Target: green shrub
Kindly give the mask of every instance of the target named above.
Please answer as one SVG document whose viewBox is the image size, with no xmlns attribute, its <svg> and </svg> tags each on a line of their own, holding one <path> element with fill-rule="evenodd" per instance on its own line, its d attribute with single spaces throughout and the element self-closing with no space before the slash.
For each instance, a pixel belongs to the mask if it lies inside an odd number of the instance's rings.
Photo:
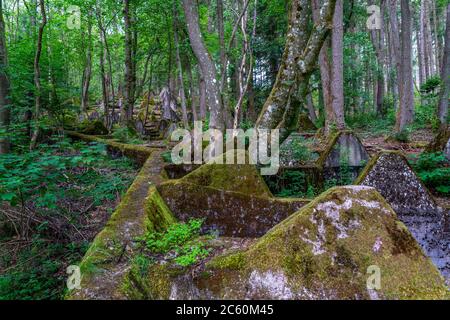
<svg viewBox="0 0 450 320">
<path fill-rule="evenodd" d="M 176 223 L 169 227 L 166 231 L 161 233 L 157 232 L 149 232 L 141 239 L 137 239 L 145 242 L 145 248 L 149 253 L 151 255 L 163 255 L 181 266 L 186 267 L 194 264 L 200 260 L 205 258 L 209 255 L 210 251 L 204 242 L 200 241 L 199 237 L 201 228 L 203 223 L 203 219 L 192 219 L 185 223 Z"/>
<path fill-rule="evenodd" d="M 450 171 L 449 162 L 441 151 L 437 153 L 422 153 L 418 158 L 413 160 L 413 164 L 414 168 L 421 179 L 426 186 L 434 191 L 443 195 L 450 195 Z"/>
<path fill-rule="evenodd" d="M 143 140 L 139 138 L 137 131 L 129 126 L 115 126 L 113 129 L 112 135 L 114 139 L 122 143 L 131 144 L 143 144 L 144 142 Z"/>
</svg>

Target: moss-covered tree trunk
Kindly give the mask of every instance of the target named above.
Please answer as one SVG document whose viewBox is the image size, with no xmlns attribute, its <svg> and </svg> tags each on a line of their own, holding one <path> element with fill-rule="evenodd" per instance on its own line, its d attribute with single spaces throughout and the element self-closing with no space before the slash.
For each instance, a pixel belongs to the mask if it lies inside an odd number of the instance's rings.
<svg viewBox="0 0 450 320">
<path fill-rule="evenodd" d="M 309 28 L 309 22 L 311 19 L 312 13 L 310 0 L 292 0 L 289 16 L 289 26 L 286 38 L 285 50 L 283 56 L 276 80 L 271 92 L 258 118 L 256 125 L 257 128 L 268 129 L 287 127 L 292 131 L 292 126 L 286 124 L 297 123 L 296 119 L 287 119 L 290 121 L 284 121 L 285 115 L 298 115 L 298 110 L 306 100 L 305 99 L 308 90 L 299 90 L 300 94 L 297 98 L 301 103 L 292 107 L 297 110 L 289 110 L 288 103 L 290 98 L 297 86 L 304 88 L 304 84 L 308 84 L 310 76 L 316 65 L 318 56 L 324 41 L 328 35 L 336 2 L 336 0 L 325 0 L 322 5 L 319 22 L 314 24 L 313 28 Z"/>
</svg>

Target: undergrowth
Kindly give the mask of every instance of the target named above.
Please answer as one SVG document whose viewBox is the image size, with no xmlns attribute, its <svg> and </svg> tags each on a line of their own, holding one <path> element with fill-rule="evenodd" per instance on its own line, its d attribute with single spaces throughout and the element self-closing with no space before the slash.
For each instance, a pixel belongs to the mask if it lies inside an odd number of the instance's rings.
<svg viewBox="0 0 450 320">
<path fill-rule="evenodd" d="M 64 270 L 68 265 L 76 263 L 82 258 L 90 242 L 101 229 L 116 205 L 135 177 L 137 168 L 126 158 L 112 159 L 108 156 L 104 145 L 96 143 L 73 142 L 58 136 L 53 136 L 32 151 L 19 145 L 8 155 L 0 155 L 0 299 L 60 299 L 64 293 L 66 275 Z"/>
</svg>

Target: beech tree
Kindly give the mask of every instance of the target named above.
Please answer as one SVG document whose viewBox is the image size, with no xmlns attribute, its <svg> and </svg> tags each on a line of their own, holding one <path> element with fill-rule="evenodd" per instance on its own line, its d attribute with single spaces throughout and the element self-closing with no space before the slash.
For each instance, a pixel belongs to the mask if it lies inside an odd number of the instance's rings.
<svg viewBox="0 0 450 320">
<path fill-rule="evenodd" d="M 210 120 L 209 124 L 211 128 L 222 130 L 224 129 L 224 110 L 221 95 L 219 89 L 219 82 L 217 79 L 217 69 L 205 45 L 201 32 L 199 24 L 198 8 L 196 2 L 193 0 L 183 0 L 183 5 L 188 32 L 192 49 L 196 57 L 200 67 L 204 83 L 204 88 L 210 111 Z"/>
<path fill-rule="evenodd" d="M 334 11 L 336 0 L 325 0 L 322 5 L 318 22 L 310 30 L 308 27 L 308 21 L 312 18 L 312 13 L 310 0 L 292 0 L 289 15 L 289 24 L 284 53 L 282 59 L 276 80 L 271 92 L 263 107 L 255 126 L 264 129 L 281 128 L 289 130 L 294 130 L 298 125 L 298 116 L 301 106 L 304 104 L 307 93 L 308 82 L 317 62 L 317 58 L 324 42 L 329 33 Z M 292 108 L 287 107 L 290 98 L 293 93 L 297 85 L 299 93 L 300 104 L 291 104 Z"/>
</svg>

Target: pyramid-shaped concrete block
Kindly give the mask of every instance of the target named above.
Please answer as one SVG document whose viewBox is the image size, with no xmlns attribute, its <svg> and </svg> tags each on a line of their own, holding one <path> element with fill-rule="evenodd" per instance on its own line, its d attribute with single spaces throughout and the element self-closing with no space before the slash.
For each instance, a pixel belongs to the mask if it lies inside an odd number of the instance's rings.
<svg viewBox="0 0 450 320">
<path fill-rule="evenodd" d="M 351 131 L 340 131 L 329 138 L 325 148 L 322 152 L 318 161 L 318 165 L 325 168 L 332 168 L 341 167 L 343 163 L 350 167 L 362 167 L 369 159 L 369 155 L 359 138 Z"/>
<path fill-rule="evenodd" d="M 415 215 L 434 216 L 439 212 L 438 208 L 432 196 L 426 187 L 422 183 L 409 164 L 405 156 L 399 152 L 391 151 L 383 151 L 374 156 L 356 180 L 356 184 L 375 187 L 399 215 Z"/>
</svg>

